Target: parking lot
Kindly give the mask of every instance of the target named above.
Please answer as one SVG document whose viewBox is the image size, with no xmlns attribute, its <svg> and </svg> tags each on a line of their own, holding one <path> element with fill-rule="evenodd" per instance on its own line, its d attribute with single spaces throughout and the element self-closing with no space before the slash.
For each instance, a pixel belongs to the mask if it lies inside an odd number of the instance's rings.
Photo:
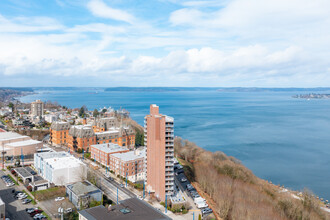
<svg viewBox="0 0 330 220">
<path fill-rule="evenodd" d="M 194 209 L 198 210 L 194 202 L 194 195 L 200 196 L 199 195 L 195 189 L 191 186 L 193 190 L 189 192 L 187 189 L 187 185 L 191 185 L 189 181 L 183 172 L 183 170 L 184 169 L 175 167 L 175 174 L 174 176 L 176 185 L 177 185 L 182 192 L 184 192 L 188 200 L 193 206 Z M 204 209 L 200 209 L 202 216 L 205 217 L 211 214 L 212 212 L 213 211 L 208 208 Z M 204 215 L 203 213 L 204 211 Z"/>
<path fill-rule="evenodd" d="M 55 202 L 55 200 L 53 199 L 46 200 L 44 201 L 40 201 L 43 205 L 52 215 L 52 219 L 60 218 L 58 211 L 58 208 L 62 207 L 65 211 L 68 207 L 69 208 L 75 209 L 74 205 L 70 202 L 69 202 L 67 198 L 61 201 Z"/>
<path fill-rule="evenodd" d="M 18 200 L 14 198 L 14 194 L 12 192 L 13 188 L 14 189 L 18 190 L 16 185 L 11 187 L 7 187 L 4 182 L 5 181 L 0 180 L 0 195 L 1 199 L 5 202 L 6 208 L 6 217 L 10 218 L 11 219 L 20 220 L 31 219 L 31 217 L 26 213 L 25 209 L 33 207 L 33 205 L 32 204 L 28 204 L 24 205 L 21 200 Z M 5 175 L 4 171 L 0 171 L 0 176 L 1 176 Z"/>
</svg>

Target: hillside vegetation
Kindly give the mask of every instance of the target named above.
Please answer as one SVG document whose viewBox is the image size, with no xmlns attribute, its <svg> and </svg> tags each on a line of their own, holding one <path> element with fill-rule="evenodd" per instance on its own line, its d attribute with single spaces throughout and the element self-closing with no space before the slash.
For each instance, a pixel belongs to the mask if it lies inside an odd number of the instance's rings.
<svg viewBox="0 0 330 220">
<path fill-rule="evenodd" d="M 186 140 L 180 138 L 176 138 L 174 143 L 176 156 L 184 161 L 184 165 L 185 172 L 189 179 L 196 184 L 212 199 L 207 202 L 215 204 L 212 207 L 218 216 L 226 220 L 242 219 L 247 220 L 324 220 L 330 219 L 329 215 L 321 211 L 319 201 L 314 198 L 310 193 L 306 191 L 299 197 L 294 198 L 290 192 L 286 192 L 281 188 L 270 183 L 255 176 L 250 170 L 245 167 L 235 158 L 226 156 L 223 152 L 210 152 L 205 150 Z"/>
</svg>

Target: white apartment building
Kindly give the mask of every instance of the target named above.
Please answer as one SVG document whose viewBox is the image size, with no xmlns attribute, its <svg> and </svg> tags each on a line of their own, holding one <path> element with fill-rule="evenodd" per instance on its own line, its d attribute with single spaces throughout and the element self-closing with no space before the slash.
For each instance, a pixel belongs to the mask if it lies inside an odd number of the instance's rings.
<svg viewBox="0 0 330 220">
<path fill-rule="evenodd" d="M 46 152 L 44 153 L 39 153 L 35 154 L 34 159 L 34 165 L 37 170 L 42 177 L 50 182 L 54 183 L 56 185 L 64 185 L 72 183 L 86 179 L 87 175 L 87 169 L 84 163 L 83 163 L 78 159 L 66 152 Z"/>
</svg>

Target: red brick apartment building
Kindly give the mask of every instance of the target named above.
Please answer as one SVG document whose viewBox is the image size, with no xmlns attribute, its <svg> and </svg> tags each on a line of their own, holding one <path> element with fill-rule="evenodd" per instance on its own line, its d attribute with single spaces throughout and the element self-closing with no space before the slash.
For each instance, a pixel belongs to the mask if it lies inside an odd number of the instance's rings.
<svg viewBox="0 0 330 220">
<path fill-rule="evenodd" d="M 173 194 L 174 186 L 174 120 L 173 118 L 159 113 L 159 107 L 154 104 L 150 106 L 150 114 L 145 117 L 145 142 L 147 149 L 147 191 L 154 192 L 157 197 L 164 201 L 167 195 L 169 196 Z"/>
</svg>

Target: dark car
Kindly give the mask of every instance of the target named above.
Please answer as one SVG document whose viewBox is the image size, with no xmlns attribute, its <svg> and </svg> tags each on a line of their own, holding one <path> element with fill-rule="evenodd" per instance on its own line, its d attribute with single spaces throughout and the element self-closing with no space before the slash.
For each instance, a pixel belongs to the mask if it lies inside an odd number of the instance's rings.
<svg viewBox="0 0 330 220">
<path fill-rule="evenodd" d="M 178 174 L 184 173 L 183 169 L 179 170 L 174 174 L 176 175 L 180 175 Z"/>
<path fill-rule="evenodd" d="M 38 209 L 36 210 L 31 213 L 30 214 L 31 218 L 32 217 L 35 215 L 43 212 L 44 211 Z"/>
<path fill-rule="evenodd" d="M 14 195 L 17 196 L 17 194 L 22 193 L 24 192 L 20 191 L 16 191 L 15 190 Z"/>
<path fill-rule="evenodd" d="M 208 208 L 203 209 L 201 211 L 203 216 L 204 215 L 209 214 L 213 212 L 212 209 Z"/>
</svg>

